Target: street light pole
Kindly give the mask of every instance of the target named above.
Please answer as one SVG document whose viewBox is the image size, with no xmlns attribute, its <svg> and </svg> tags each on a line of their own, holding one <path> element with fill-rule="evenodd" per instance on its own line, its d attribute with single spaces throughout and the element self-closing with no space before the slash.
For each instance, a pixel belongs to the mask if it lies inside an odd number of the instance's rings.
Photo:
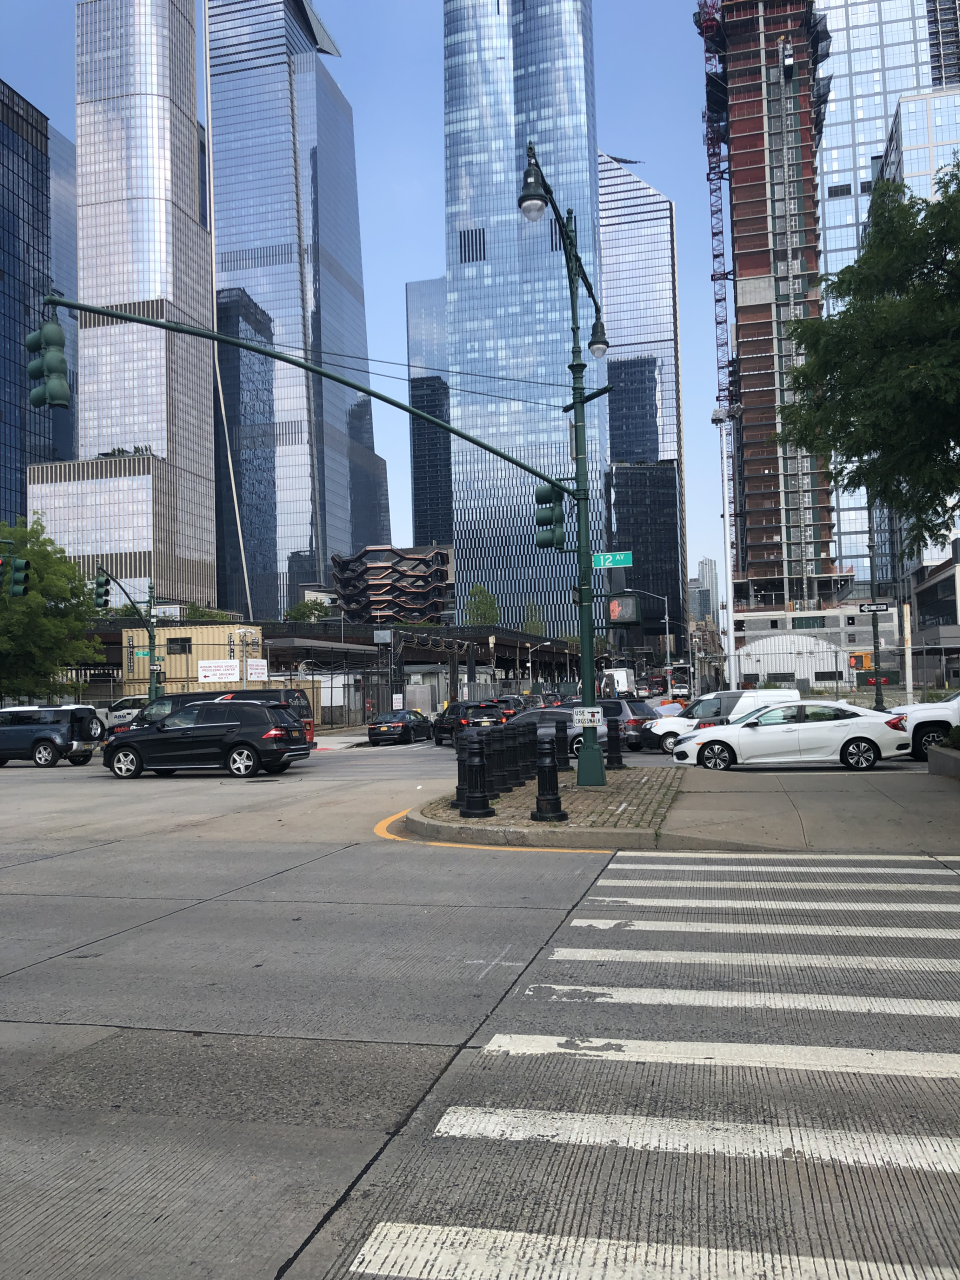
<svg viewBox="0 0 960 1280">
<path fill-rule="evenodd" d="M 579 288 L 581 281 L 594 305 L 595 317 L 588 346 L 593 357 L 600 359 L 608 348 L 599 303 L 577 250 L 575 218 L 572 208 L 563 217 L 537 159 L 532 141 L 527 148 L 527 165 L 518 202 L 520 210 L 529 221 L 537 222 L 549 206 L 555 218 L 565 257 L 571 308 L 572 358 L 568 367 L 572 373 L 577 524 L 577 554 L 582 701 L 583 708 L 595 708 L 596 700 L 593 608 L 594 596 L 592 585 L 593 568 L 589 521 L 589 488 L 585 417 L 585 403 L 600 393 L 585 394 L 584 381 L 585 364 L 580 343 Z M 585 725 L 578 760 L 577 785 L 606 785 L 602 753 L 598 744 L 597 727 Z"/>
<path fill-rule="evenodd" d="M 879 625 L 878 613 L 874 610 L 872 616 L 874 684 L 875 692 L 874 709 L 880 711 L 885 710 L 881 683 Z M 876 605 L 877 587 L 875 544 L 875 523 L 873 506 L 868 494 L 868 545 L 871 585 L 871 602 Z"/>
<path fill-rule="evenodd" d="M 666 660 L 665 666 L 666 680 L 666 692 L 668 699 L 672 696 L 672 673 L 668 603 L 668 597 L 642 589 L 637 589 L 639 594 L 646 594 L 663 601 L 665 613 L 665 624 Z"/>
</svg>

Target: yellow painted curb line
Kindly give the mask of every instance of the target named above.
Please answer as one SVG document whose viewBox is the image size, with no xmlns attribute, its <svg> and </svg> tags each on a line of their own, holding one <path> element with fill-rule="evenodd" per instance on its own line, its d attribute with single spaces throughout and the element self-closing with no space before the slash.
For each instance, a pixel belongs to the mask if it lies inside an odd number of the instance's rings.
<svg viewBox="0 0 960 1280">
<path fill-rule="evenodd" d="M 499 845 L 489 846 L 471 843 L 461 843 L 419 840 L 415 840 L 390 833 L 387 829 L 392 823 L 410 813 L 409 808 L 383 820 L 374 826 L 374 833 L 377 837 L 403 842 L 413 842 L 433 847 L 449 847 L 458 848 L 513 851 L 531 851 L 581 853 L 612 854 L 615 849 L 591 849 L 544 846 L 507 846 Z"/>
</svg>

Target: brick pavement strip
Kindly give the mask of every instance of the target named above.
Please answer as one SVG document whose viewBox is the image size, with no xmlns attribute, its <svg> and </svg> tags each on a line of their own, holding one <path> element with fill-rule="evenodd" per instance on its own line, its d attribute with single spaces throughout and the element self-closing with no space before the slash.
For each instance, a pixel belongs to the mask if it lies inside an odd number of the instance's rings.
<svg viewBox="0 0 960 1280">
<path fill-rule="evenodd" d="M 562 806 L 569 816 L 569 822 L 555 825 L 564 827 L 645 830 L 656 831 L 661 825 L 679 789 L 683 768 L 666 766 L 653 769 L 630 769 L 608 774 L 606 788 L 577 788 L 572 775 L 559 783 Z M 530 782 L 491 803 L 497 816 L 484 819 L 469 819 L 470 825 L 480 828 L 501 827 L 541 829 L 547 824 L 534 823 L 529 815 L 536 802 L 536 782 Z M 421 811 L 424 818 L 445 823 L 462 822 L 456 809 L 450 808 L 451 794 L 424 806 Z"/>
</svg>

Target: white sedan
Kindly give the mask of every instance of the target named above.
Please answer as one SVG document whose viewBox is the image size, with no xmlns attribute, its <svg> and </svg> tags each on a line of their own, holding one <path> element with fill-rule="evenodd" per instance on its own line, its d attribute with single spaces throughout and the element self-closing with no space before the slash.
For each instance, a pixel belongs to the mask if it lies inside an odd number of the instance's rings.
<svg viewBox="0 0 960 1280">
<path fill-rule="evenodd" d="M 912 748 L 905 715 L 879 712 L 842 703 L 816 700 L 759 708 L 724 725 L 705 727 L 677 738 L 672 758 L 678 763 L 725 771 L 736 765 L 824 762 L 838 762 L 851 769 L 872 769 L 879 760 L 908 756 Z"/>
</svg>

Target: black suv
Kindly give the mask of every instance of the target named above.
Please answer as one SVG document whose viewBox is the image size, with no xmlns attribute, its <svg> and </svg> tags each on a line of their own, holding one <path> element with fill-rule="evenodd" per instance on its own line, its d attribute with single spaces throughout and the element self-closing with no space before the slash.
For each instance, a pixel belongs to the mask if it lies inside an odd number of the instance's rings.
<svg viewBox="0 0 960 1280">
<path fill-rule="evenodd" d="M 435 745 L 439 746 L 446 739 L 455 744 L 458 735 L 463 728 L 485 727 L 504 723 L 507 718 L 502 707 L 495 701 L 454 702 L 436 717 L 433 727 Z"/>
<path fill-rule="evenodd" d="M 105 731 L 94 707 L 85 705 L 71 705 L 56 707 L 19 707 L 0 710 L 0 767 L 11 759 L 32 760 L 39 768 L 53 767 L 64 757 L 73 765 L 88 765 L 96 748 L 103 740 Z"/>
<path fill-rule="evenodd" d="M 256 703 L 205 701 L 189 704 L 150 724 L 132 724 L 125 732 L 110 735 L 105 744 L 103 762 L 118 778 L 137 778 L 146 768 L 161 776 L 171 776 L 179 768 L 225 769 L 239 779 L 253 776 L 262 768 L 269 774 L 283 773 L 295 759 L 309 758 L 310 750 L 303 724 L 281 706 Z"/>
<path fill-rule="evenodd" d="M 314 739 L 314 725 L 312 708 L 304 692 L 298 689 L 279 689 L 274 691 L 268 690 L 238 690 L 226 693 L 221 690 L 165 694 L 146 704 L 128 724 L 116 727 L 117 731 L 153 723 L 188 705 L 208 701 L 241 701 L 281 707 L 303 723 L 307 744 L 312 744 Z"/>
</svg>

